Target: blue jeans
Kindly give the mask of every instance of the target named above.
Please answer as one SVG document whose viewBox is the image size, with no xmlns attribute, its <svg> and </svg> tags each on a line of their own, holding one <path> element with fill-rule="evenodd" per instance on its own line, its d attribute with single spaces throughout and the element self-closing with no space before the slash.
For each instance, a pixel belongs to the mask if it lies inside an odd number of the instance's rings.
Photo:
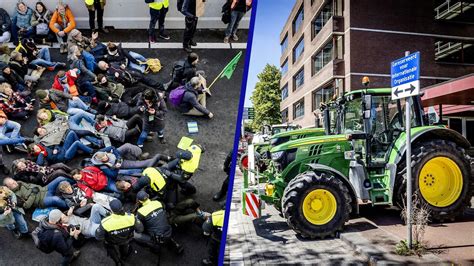
<svg viewBox="0 0 474 266">
<path fill-rule="evenodd" d="M 71 113 L 68 120 L 69 122 L 69 128 L 72 130 L 84 130 L 84 127 L 80 124 L 83 119 L 87 122 L 94 126 L 95 122 L 94 117 L 96 117 L 92 114 L 85 111 L 81 109 L 73 109 L 72 115 Z"/>
<path fill-rule="evenodd" d="M 83 109 L 81 110 L 87 111 L 91 110 L 90 107 L 79 98 L 80 99 L 75 100 L 71 99 L 68 101 L 68 114 L 70 114 L 69 111 L 69 109 L 74 108 Z"/>
<path fill-rule="evenodd" d="M 91 212 L 89 220 L 89 232 L 83 232 L 85 237 L 89 238 L 94 237 L 95 237 L 95 233 L 97 229 L 100 225 L 102 220 L 107 214 L 107 210 L 102 206 L 98 204 L 94 204 L 91 209 Z"/>
<path fill-rule="evenodd" d="M 107 177 L 107 185 L 103 190 L 107 192 L 121 193 L 122 192 L 118 190 L 115 184 L 115 180 L 114 180 L 111 178 Z"/>
<path fill-rule="evenodd" d="M 18 231 L 22 233 L 28 233 L 28 226 L 26 222 L 22 213 L 16 211 L 12 211 L 13 217 L 14 215 L 15 222 L 14 224 L 10 224 L 6 225 L 6 228 L 11 231 L 15 230 L 18 226 Z"/>
<path fill-rule="evenodd" d="M 20 133 L 21 126 L 20 124 L 16 122 L 11 120 L 7 120 L 5 124 L 2 126 L 0 126 L 0 139 L 7 138 L 15 139 L 20 137 L 19 133 Z"/>
<path fill-rule="evenodd" d="M 235 35 L 237 31 L 239 24 L 242 18 L 245 14 L 244 12 L 234 11 L 232 11 L 231 14 L 231 20 L 226 30 L 225 31 L 225 36 L 228 37 Z"/>
<path fill-rule="evenodd" d="M 146 66 L 144 65 L 138 65 L 131 62 L 129 62 L 129 67 L 133 69 L 142 72 L 140 73 L 144 73 L 146 68 Z M 146 62 L 146 58 L 143 56 L 137 53 L 130 51 L 129 50 L 129 55 L 138 61 L 142 62 Z"/>
<path fill-rule="evenodd" d="M 57 207 L 61 209 L 68 209 L 68 207 L 64 200 L 57 196 L 55 196 L 56 189 L 60 182 L 65 181 L 66 181 L 72 184 L 75 182 L 71 180 L 61 176 L 55 179 L 50 183 L 47 186 L 47 190 L 48 190 L 44 199 L 43 204 L 46 207 Z"/>
<path fill-rule="evenodd" d="M 12 31 L 11 33 L 12 37 L 12 41 L 14 44 L 18 44 L 19 40 L 18 37 L 19 29 L 16 25 L 16 19 L 13 19 L 12 22 Z M 22 37 L 25 38 L 29 38 L 34 35 L 34 27 L 30 27 L 23 35 Z"/>
<path fill-rule="evenodd" d="M 72 131 L 69 131 L 66 137 L 62 148 L 60 152 L 61 154 L 57 156 L 60 157 L 62 156 L 66 161 L 73 159 L 78 149 L 82 150 L 87 153 L 91 154 L 94 150 L 92 148 L 88 147 L 80 141 L 76 133 Z"/>
<path fill-rule="evenodd" d="M 57 63 L 55 63 L 51 62 L 51 58 L 50 53 L 48 48 L 45 47 L 40 49 L 37 59 L 31 61 L 30 64 L 33 65 L 47 67 L 56 67 Z"/>
</svg>

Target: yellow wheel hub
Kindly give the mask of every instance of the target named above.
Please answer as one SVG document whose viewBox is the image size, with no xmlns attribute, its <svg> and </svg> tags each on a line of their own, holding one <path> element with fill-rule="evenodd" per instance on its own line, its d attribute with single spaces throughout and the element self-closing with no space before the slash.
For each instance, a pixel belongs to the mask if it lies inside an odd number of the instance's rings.
<svg viewBox="0 0 474 266">
<path fill-rule="evenodd" d="M 420 192 L 424 199 L 431 205 L 437 207 L 447 207 L 454 203 L 459 197 L 462 191 L 463 185 L 463 178 L 462 173 L 458 165 L 452 160 L 446 157 L 435 157 L 426 162 L 422 168 L 418 178 Z"/>
<path fill-rule="evenodd" d="M 337 206 L 336 198 L 334 196 L 330 191 L 323 189 L 315 189 L 308 194 L 304 199 L 302 208 L 304 217 L 311 223 L 317 225 L 322 225 L 326 224 L 332 220 L 336 214 Z"/>
</svg>

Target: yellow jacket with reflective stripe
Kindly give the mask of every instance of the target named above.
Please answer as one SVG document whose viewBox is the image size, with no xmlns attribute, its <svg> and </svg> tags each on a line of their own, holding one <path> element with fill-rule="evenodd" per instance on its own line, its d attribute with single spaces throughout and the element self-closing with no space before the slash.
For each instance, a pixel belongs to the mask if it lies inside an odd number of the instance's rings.
<svg viewBox="0 0 474 266">
<path fill-rule="evenodd" d="M 138 213 L 145 217 L 155 210 L 163 208 L 162 204 L 158 201 L 147 200 L 141 204 L 143 206 L 138 209 Z"/>
<path fill-rule="evenodd" d="M 192 158 L 189 160 L 181 160 L 181 161 L 180 165 L 182 170 L 188 173 L 192 174 L 196 171 L 199 166 L 200 159 L 202 151 L 200 147 L 196 145 L 192 145 L 186 150 L 192 153 Z"/>
<path fill-rule="evenodd" d="M 166 184 L 166 180 L 164 177 L 158 169 L 152 167 L 148 167 L 143 171 L 142 175 L 150 178 L 150 186 L 154 191 L 158 192 L 162 192 L 162 191 Z"/>
<path fill-rule="evenodd" d="M 134 234 L 136 220 L 134 215 L 130 214 L 119 215 L 117 214 L 112 214 L 112 215 L 103 219 L 101 223 L 102 228 L 106 231 L 105 241 L 111 244 L 117 244 L 117 245 L 125 243 L 132 239 Z"/>
<path fill-rule="evenodd" d="M 169 0 L 157 0 L 154 2 L 149 4 L 149 7 L 156 10 L 161 10 L 164 6 L 164 8 L 168 8 L 169 6 Z"/>
<path fill-rule="evenodd" d="M 213 212 L 211 216 L 212 221 L 213 225 L 213 226 L 222 228 L 223 227 L 225 212 L 224 210 L 218 210 L 220 211 Z"/>
</svg>

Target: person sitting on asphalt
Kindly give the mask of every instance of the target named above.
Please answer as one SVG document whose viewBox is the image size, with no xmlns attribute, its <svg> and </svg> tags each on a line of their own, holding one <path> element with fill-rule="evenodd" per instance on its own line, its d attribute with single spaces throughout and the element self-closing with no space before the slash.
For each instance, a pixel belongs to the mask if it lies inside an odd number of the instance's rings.
<svg viewBox="0 0 474 266">
<path fill-rule="evenodd" d="M 126 143 L 124 142 L 132 143 L 140 134 L 144 128 L 144 123 L 142 118 L 140 115 L 136 115 L 129 119 L 128 121 L 116 118 L 110 118 L 103 115 L 96 115 L 95 124 L 95 128 L 97 131 L 106 135 L 111 139 L 119 143 Z M 137 144 L 139 147 L 146 140 L 141 140 L 139 137 Z"/>
<path fill-rule="evenodd" d="M 87 146 L 80 141 L 78 135 L 73 131 L 69 131 L 66 136 L 62 145 L 46 146 L 41 143 L 33 143 L 29 145 L 30 154 L 34 157 L 37 157 L 36 162 L 39 165 L 44 165 L 45 163 L 52 164 L 60 162 L 65 162 L 73 159 L 79 149 L 88 154 L 93 154 L 93 149 Z"/>
<path fill-rule="evenodd" d="M 101 223 L 102 219 L 109 216 L 109 212 L 105 208 L 99 204 L 93 204 L 90 210 L 90 217 L 81 217 L 73 214 L 71 215 L 67 215 L 63 213 L 61 217 L 61 224 L 70 228 L 74 226 L 74 227 L 78 227 L 82 235 L 86 238 L 96 238 L 96 232 Z"/>
<path fill-rule="evenodd" d="M 74 249 L 74 243 L 80 240 L 81 229 L 77 229 L 76 227 L 72 227 L 68 228 L 63 226 L 63 221 L 62 220 L 63 214 L 59 209 L 55 209 L 50 212 L 48 216 L 41 220 L 39 224 L 40 232 L 38 233 L 38 237 L 40 244 L 47 249 L 51 251 L 55 251 L 62 255 L 62 260 L 61 265 L 67 266 L 80 255 L 80 251 Z"/>
<path fill-rule="evenodd" d="M 97 40 L 99 36 L 98 32 L 93 32 L 90 38 L 83 36 L 82 32 L 74 28 L 70 33 L 67 40 L 68 48 L 70 54 L 72 46 L 78 46 L 80 51 L 86 59 L 88 66 L 96 66 L 96 58 L 102 56 L 106 53 L 106 46 L 102 43 Z M 95 69 L 90 69 L 93 70 Z"/>
<path fill-rule="evenodd" d="M 44 108 L 46 109 L 60 111 L 66 114 L 72 114 L 76 113 L 77 109 L 89 112 L 90 113 L 95 115 L 96 111 L 83 102 L 80 98 L 76 96 L 72 96 L 60 90 L 55 90 L 37 90 L 35 95 L 39 98 L 40 108 Z"/>
<path fill-rule="evenodd" d="M 185 115 L 196 116 L 206 116 L 213 119 L 213 113 L 206 109 L 206 94 L 204 90 L 201 90 L 201 85 L 202 85 L 200 77 L 193 77 L 185 86 L 185 91 L 182 98 L 181 102 L 179 106 L 180 111 Z"/>
<path fill-rule="evenodd" d="M 67 44 L 65 43 L 67 40 L 67 36 L 72 30 L 76 28 L 76 24 L 74 16 L 72 12 L 69 7 L 65 3 L 59 2 L 56 9 L 53 14 L 51 19 L 49 23 L 49 28 L 56 34 L 58 42 L 60 45 L 60 53 L 67 53 Z"/>
<path fill-rule="evenodd" d="M 11 37 L 11 20 L 9 14 L 2 8 L 0 8 L 0 44 L 3 44 L 9 42 Z"/>
<path fill-rule="evenodd" d="M 67 212 L 68 216 L 74 213 L 76 215 L 83 217 L 85 213 L 92 207 L 93 203 L 89 199 L 92 197 L 88 197 L 84 191 L 80 189 L 76 184 L 72 185 L 67 181 L 61 181 L 58 185 L 55 195 L 59 197 L 64 200 L 69 208 Z"/>
<path fill-rule="evenodd" d="M 58 68 L 62 68 L 66 67 L 66 64 L 62 62 L 53 62 L 51 58 L 50 51 L 48 47 L 44 47 L 40 49 L 36 46 L 34 39 L 30 38 L 25 38 L 27 39 L 22 39 L 18 46 L 15 49 L 16 52 L 20 52 L 24 58 L 27 58 L 27 63 L 32 66 L 38 67 L 39 66 L 44 67 L 51 71 L 57 70 Z"/>
<path fill-rule="evenodd" d="M 28 38 L 34 35 L 34 29 L 32 25 L 32 21 L 33 13 L 32 9 L 26 5 L 24 1 L 20 1 L 16 4 L 16 8 L 12 18 L 12 41 L 16 46 L 18 43 L 19 37 L 24 38 Z"/>
<path fill-rule="evenodd" d="M 115 116 L 116 118 L 123 119 L 129 119 L 135 115 L 137 114 L 141 114 L 140 107 L 141 106 L 136 106 L 132 107 L 125 103 L 126 102 L 119 102 L 117 103 L 102 101 L 98 104 L 97 109 L 97 114 L 105 115 L 111 117 Z"/>
<path fill-rule="evenodd" d="M 17 239 L 29 236 L 28 231 L 28 226 L 24 218 L 25 212 L 21 207 L 17 206 L 17 198 L 15 194 L 11 190 L 4 186 L 0 186 L 0 227 L 5 227 L 12 232 L 13 236 Z"/>
<path fill-rule="evenodd" d="M 24 80 L 20 75 L 10 68 L 8 64 L 3 62 L 0 62 L 0 75 L 4 78 L 7 83 L 9 83 L 14 91 L 19 93 L 24 96 L 30 95 L 31 91 L 30 92 L 31 89 L 29 85 Z"/>
<path fill-rule="evenodd" d="M 13 161 L 13 178 L 16 180 L 22 181 L 27 183 L 31 183 L 39 185 L 46 185 L 55 179 L 61 176 L 68 178 L 72 178 L 71 168 L 69 168 L 65 163 L 60 163 L 54 164 L 50 166 L 41 166 L 30 160 L 22 158 Z"/>
<path fill-rule="evenodd" d="M 45 44 L 48 42 L 52 43 L 54 39 L 54 34 L 49 28 L 49 23 L 51 19 L 52 13 L 48 9 L 43 2 L 40 1 L 35 3 L 35 9 L 33 12 L 33 18 L 34 20 L 32 24 L 35 29 L 35 39 L 38 40 L 40 44 Z"/>
<path fill-rule="evenodd" d="M 3 180 L 3 184 L 16 194 L 18 201 L 17 205 L 25 209 L 36 208 L 56 207 L 66 211 L 68 207 L 65 201 L 55 195 L 56 190 L 59 183 L 68 179 L 61 177 L 57 178 L 51 182 L 46 186 L 41 186 L 20 181 L 17 181 L 9 177 L 7 177 Z"/>
<path fill-rule="evenodd" d="M 31 69 L 26 58 L 24 58 L 22 54 L 18 52 L 14 51 L 10 54 L 11 57 L 9 65 L 10 68 L 15 71 L 18 75 L 24 79 L 25 83 L 31 83 L 32 85 L 30 86 L 34 87 L 37 83 L 46 68 L 39 66 L 34 66 Z"/>
<path fill-rule="evenodd" d="M 135 231 L 139 232 L 143 232 L 143 226 L 139 220 L 132 214 L 125 213 L 122 204 L 119 200 L 115 199 L 110 202 L 110 206 L 112 213 L 112 215 L 105 218 L 101 221 L 101 224 L 96 231 L 96 238 L 99 240 L 104 240 L 104 245 L 107 251 L 107 253 L 114 261 L 116 265 L 123 265 L 125 261 L 134 250 L 130 244 L 133 238 Z"/>
<path fill-rule="evenodd" d="M 6 83 L 0 83 L 0 107 L 10 119 L 15 119 L 26 120 L 32 113 L 34 109 L 33 100 L 29 97 L 24 97 L 19 93 L 13 91 L 10 84 Z"/>
<path fill-rule="evenodd" d="M 162 246 L 165 246 L 172 250 L 177 254 L 181 254 L 184 250 L 183 247 L 172 238 L 172 229 L 169 224 L 166 212 L 161 202 L 149 199 L 149 195 L 144 191 L 140 191 L 137 195 L 137 201 L 140 207 L 138 209 L 136 215 L 138 219 L 144 225 L 145 233 L 135 233 L 134 240 L 139 243 L 149 246 L 154 253 L 160 254 L 160 250 Z"/>
<path fill-rule="evenodd" d="M 197 70 L 197 65 L 199 62 L 199 56 L 194 52 L 189 54 L 185 59 L 177 62 L 174 66 L 171 75 L 172 79 L 168 87 L 167 91 L 171 91 L 179 86 L 184 86 L 188 82 L 195 76 L 205 76 L 205 72 L 201 70 Z"/>
<path fill-rule="evenodd" d="M 80 51 L 79 47 L 74 45 L 69 48 L 70 52 L 68 56 L 68 60 L 70 64 L 70 69 L 77 69 L 79 70 L 81 74 L 78 79 L 78 84 L 81 84 L 81 80 L 79 79 L 86 79 L 83 82 L 86 80 L 93 81 L 94 81 L 98 78 L 94 72 L 94 68 L 90 69 L 87 66 L 87 62 L 84 56 L 83 57 L 83 52 Z M 88 95 L 92 97 L 94 96 L 90 95 Z M 95 89 L 94 92 L 95 94 Z"/>
</svg>

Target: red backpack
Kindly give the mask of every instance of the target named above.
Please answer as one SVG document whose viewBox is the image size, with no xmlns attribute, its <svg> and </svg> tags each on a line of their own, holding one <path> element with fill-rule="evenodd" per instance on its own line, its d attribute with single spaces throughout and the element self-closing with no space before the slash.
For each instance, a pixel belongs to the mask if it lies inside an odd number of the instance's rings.
<svg viewBox="0 0 474 266">
<path fill-rule="evenodd" d="M 95 191 L 100 191 L 106 187 L 108 181 L 106 176 L 98 167 L 92 166 L 88 166 L 81 170 L 82 178 L 81 182 L 78 182 L 78 187 L 80 188 L 88 194 L 90 194 L 85 187 L 86 186 L 90 188 Z"/>
</svg>

